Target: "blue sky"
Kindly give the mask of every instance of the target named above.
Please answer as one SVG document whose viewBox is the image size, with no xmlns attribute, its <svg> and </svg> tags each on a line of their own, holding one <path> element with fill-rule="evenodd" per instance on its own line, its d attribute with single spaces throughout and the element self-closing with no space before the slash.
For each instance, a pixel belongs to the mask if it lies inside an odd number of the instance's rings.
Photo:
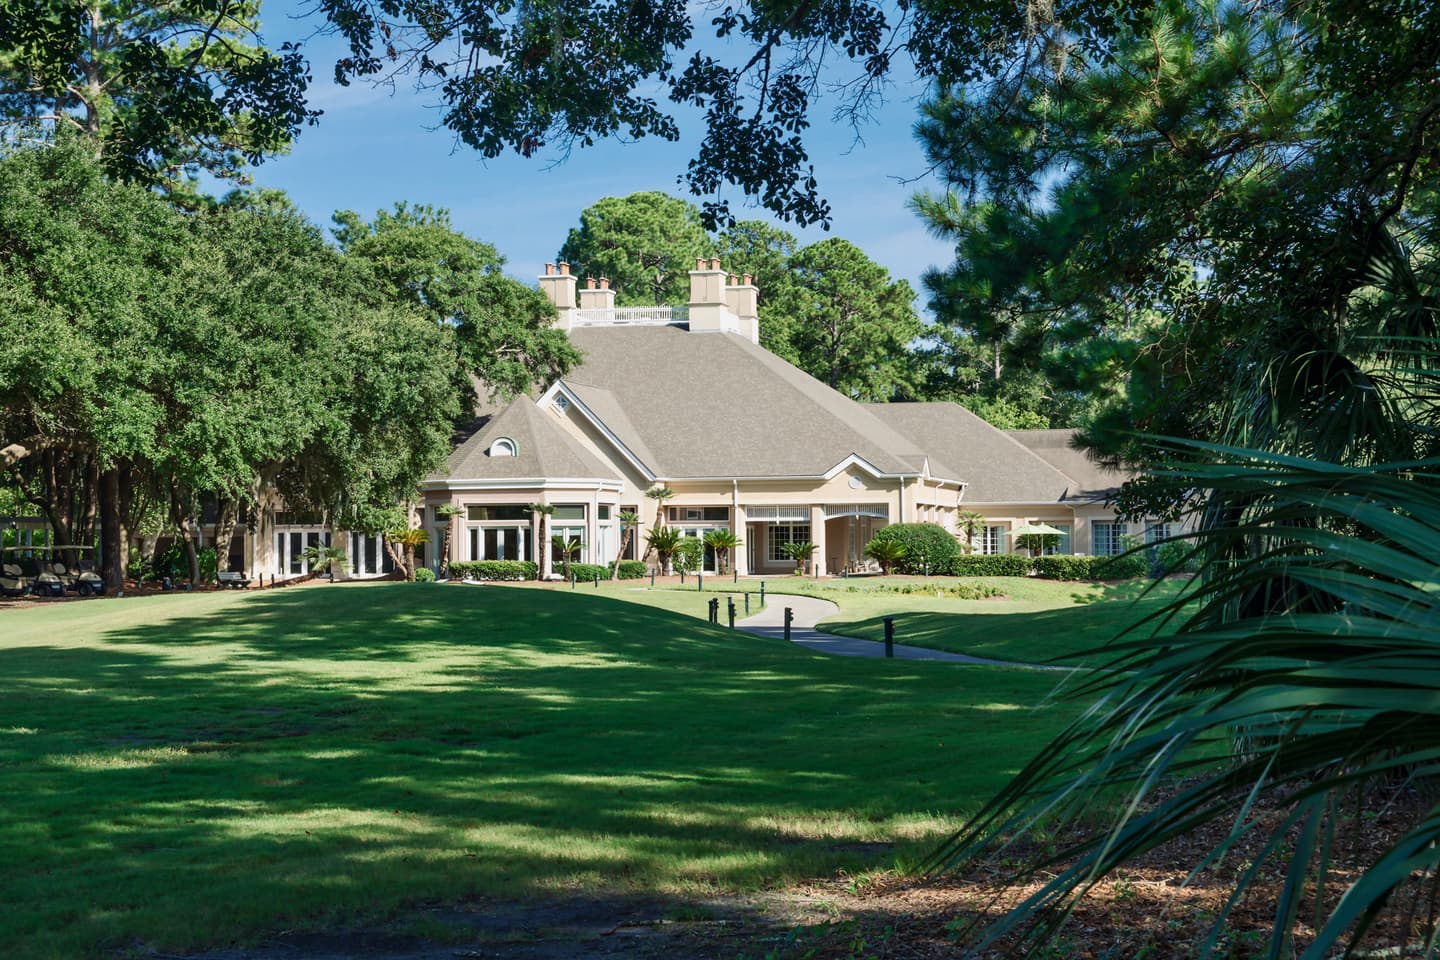
<svg viewBox="0 0 1440 960">
<path fill-rule="evenodd" d="M 401 200 L 447 207 L 460 231 L 495 244 L 507 258 L 507 272 L 529 282 L 555 254 L 584 208 L 604 196 L 618 196 L 641 190 L 660 190 L 695 201 L 676 181 L 700 141 L 700 125 L 694 117 L 681 116 L 682 138 L 678 143 L 644 140 L 632 143 L 608 142 L 573 153 L 564 163 L 553 165 L 553 157 L 521 158 L 512 154 L 488 161 L 460 144 L 440 124 L 437 95 L 417 92 L 403 79 L 393 91 L 358 82 L 343 88 L 332 81 L 332 64 L 341 46 L 331 38 L 313 36 L 317 20 L 292 17 L 298 6 L 281 3 L 264 10 L 263 38 L 272 46 L 287 40 L 305 40 L 312 67 L 311 105 L 325 112 L 317 126 L 305 129 L 290 155 L 270 160 L 253 171 L 257 184 L 285 190 L 310 218 L 328 227 L 333 210 L 349 208 L 368 216 Z M 953 248 L 929 235 L 906 202 L 917 189 L 937 188 L 933 178 L 907 185 L 896 181 L 922 176 L 927 164 L 912 134 L 919 86 L 893 89 L 875 124 L 863 129 L 864 143 L 855 143 L 849 126 L 829 124 L 830 103 L 814 111 L 809 143 L 816 174 L 833 211 L 832 232 L 782 225 L 806 244 L 835 234 L 854 242 L 897 277 L 908 279 L 917 292 L 917 308 L 925 312 L 919 277 L 928 267 L 949 264 Z M 738 195 L 731 200 L 739 217 L 775 220 L 760 209 L 740 208 Z"/>
</svg>

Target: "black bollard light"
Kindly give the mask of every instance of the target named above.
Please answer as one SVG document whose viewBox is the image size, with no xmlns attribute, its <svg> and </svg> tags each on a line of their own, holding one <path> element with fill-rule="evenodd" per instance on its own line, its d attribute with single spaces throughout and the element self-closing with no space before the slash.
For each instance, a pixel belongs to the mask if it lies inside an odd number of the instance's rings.
<svg viewBox="0 0 1440 960">
<path fill-rule="evenodd" d="M 573 569 L 570 576 L 571 585 L 573 590 L 576 586 L 576 576 Z"/>
<path fill-rule="evenodd" d="M 719 602 L 718 598 L 713 598 L 707 601 L 708 618 L 709 622 L 718 625 L 718 606 Z"/>
<path fill-rule="evenodd" d="M 884 617 L 885 646 L 885 656 L 892 659 L 894 655 L 894 617 Z"/>
<path fill-rule="evenodd" d="M 650 577 L 650 585 L 653 590 L 655 584 L 656 572 L 655 568 L 651 568 Z"/>
<path fill-rule="evenodd" d="M 783 615 L 784 631 L 784 638 L 787 642 L 791 640 L 791 626 L 793 618 L 793 610 L 789 607 L 785 607 Z"/>
<path fill-rule="evenodd" d="M 760 584 L 760 599 L 762 607 L 765 603 L 765 582 L 762 580 Z"/>
<path fill-rule="evenodd" d="M 733 596 L 728 596 L 728 616 L 729 628 L 733 630 L 735 628 L 736 614 L 736 605 Z"/>
<path fill-rule="evenodd" d="M 703 591 L 703 559 L 702 561 L 701 567 L 697 569 L 697 591 Z"/>
<path fill-rule="evenodd" d="M 732 572 L 732 582 L 738 583 L 738 567 L 733 567 Z"/>
<path fill-rule="evenodd" d="M 594 585 L 597 590 L 600 584 L 600 579 L 598 573 L 594 577 Z"/>
<path fill-rule="evenodd" d="M 748 591 L 744 593 L 744 604 L 745 612 L 748 618 L 750 612 L 750 595 Z"/>
</svg>

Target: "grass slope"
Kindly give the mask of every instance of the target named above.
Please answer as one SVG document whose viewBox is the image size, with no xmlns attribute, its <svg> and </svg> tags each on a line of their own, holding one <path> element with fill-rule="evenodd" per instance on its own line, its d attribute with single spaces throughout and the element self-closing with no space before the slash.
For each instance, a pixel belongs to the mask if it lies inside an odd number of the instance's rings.
<svg viewBox="0 0 1440 960">
<path fill-rule="evenodd" d="M 206 594 L 91 601 L 0 612 L 0 762 L 8 808 L 0 826 L 0 956 L 71 957 L 128 949 L 172 951 L 245 940 L 281 928 L 322 927 L 383 916 L 408 902 L 489 894 L 518 898 L 579 888 L 672 894 L 750 887 L 875 864 L 874 842 L 898 842 L 900 856 L 922 850 L 990 795 L 1068 715 L 1043 703 L 1055 678 L 1034 673 L 907 662 L 829 659 L 646 606 L 576 591 L 385 584 L 310 587 L 252 595 Z"/>
</svg>

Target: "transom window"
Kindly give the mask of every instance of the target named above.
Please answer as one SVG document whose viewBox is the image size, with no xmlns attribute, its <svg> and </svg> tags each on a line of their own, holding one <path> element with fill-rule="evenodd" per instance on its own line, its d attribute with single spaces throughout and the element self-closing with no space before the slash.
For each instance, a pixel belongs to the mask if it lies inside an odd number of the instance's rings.
<svg viewBox="0 0 1440 960">
<path fill-rule="evenodd" d="M 496 505 L 467 505 L 467 519 L 472 522 L 517 521 L 529 521 L 531 514 L 527 506 L 516 504 L 500 504 Z"/>
<path fill-rule="evenodd" d="M 669 520 L 676 523 L 693 522 L 728 522 L 730 515 L 730 508 L 722 506 L 703 506 L 699 507 L 668 507 L 668 514 Z"/>
</svg>

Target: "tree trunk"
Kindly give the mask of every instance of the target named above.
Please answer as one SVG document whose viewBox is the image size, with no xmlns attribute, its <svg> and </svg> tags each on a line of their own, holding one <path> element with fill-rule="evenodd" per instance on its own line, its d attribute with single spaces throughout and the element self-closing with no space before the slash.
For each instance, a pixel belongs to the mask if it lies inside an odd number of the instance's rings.
<svg viewBox="0 0 1440 960">
<path fill-rule="evenodd" d="M 447 518 L 440 559 L 438 579 L 447 579 L 451 560 L 450 554 L 453 526 L 453 518 Z"/>
<path fill-rule="evenodd" d="M 119 466 L 113 466 L 102 473 L 100 513 L 101 533 L 101 551 L 98 566 L 108 592 L 113 595 L 123 591 L 125 569 L 122 536 Z"/>
<path fill-rule="evenodd" d="M 229 556 L 231 543 L 238 520 L 240 504 L 239 499 L 227 497 L 219 501 L 215 531 L 215 548 L 217 552 L 217 570 L 229 572 L 230 568 Z"/>
<path fill-rule="evenodd" d="M 404 546 L 404 577 L 407 582 L 414 582 L 416 578 L 415 574 L 414 545 L 408 542 Z"/>
<path fill-rule="evenodd" d="M 611 582 L 618 581 L 620 564 L 629 546 L 634 531 L 633 526 L 627 528 L 622 538 L 619 550 L 617 553 L 611 576 Z"/>
<path fill-rule="evenodd" d="M 408 580 L 410 579 L 405 563 L 404 553 L 395 545 L 392 537 L 386 535 L 384 538 L 384 546 L 396 570 L 399 571 L 404 579 Z"/>
</svg>

